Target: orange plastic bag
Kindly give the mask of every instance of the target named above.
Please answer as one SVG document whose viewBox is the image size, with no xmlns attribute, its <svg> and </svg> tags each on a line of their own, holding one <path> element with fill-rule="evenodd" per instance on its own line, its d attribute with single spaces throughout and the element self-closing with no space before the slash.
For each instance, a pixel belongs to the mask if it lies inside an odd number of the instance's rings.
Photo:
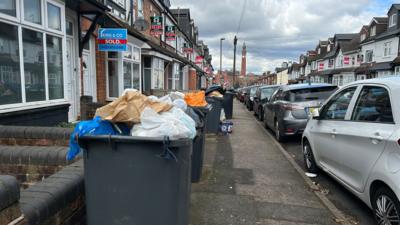
<svg viewBox="0 0 400 225">
<path fill-rule="evenodd" d="M 205 92 L 203 91 L 199 91 L 197 92 L 187 93 L 184 99 L 186 103 L 190 106 L 197 107 L 204 107 L 208 104 L 207 103 L 205 99 Z"/>
</svg>

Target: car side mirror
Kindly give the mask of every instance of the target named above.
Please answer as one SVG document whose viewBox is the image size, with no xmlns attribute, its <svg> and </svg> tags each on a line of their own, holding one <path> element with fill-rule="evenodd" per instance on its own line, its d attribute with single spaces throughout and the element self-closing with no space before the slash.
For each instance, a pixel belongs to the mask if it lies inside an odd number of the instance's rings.
<svg viewBox="0 0 400 225">
<path fill-rule="evenodd" d="M 318 109 L 314 110 L 311 112 L 311 117 L 315 120 L 320 120 L 320 114 Z"/>
</svg>

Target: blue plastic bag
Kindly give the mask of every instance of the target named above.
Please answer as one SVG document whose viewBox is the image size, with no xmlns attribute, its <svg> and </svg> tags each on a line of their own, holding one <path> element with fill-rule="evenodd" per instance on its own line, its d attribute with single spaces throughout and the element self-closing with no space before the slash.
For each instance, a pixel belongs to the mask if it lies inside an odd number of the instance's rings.
<svg viewBox="0 0 400 225">
<path fill-rule="evenodd" d="M 114 135 L 118 133 L 114 130 L 112 123 L 108 121 L 104 121 L 99 117 L 95 117 L 93 120 L 80 122 L 75 128 L 73 133 L 71 134 L 69 143 L 70 147 L 67 153 L 67 160 L 73 160 L 80 152 L 80 147 L 78 143 L 78 138 L 88 134 L 95 135 Z"/>
</svg>

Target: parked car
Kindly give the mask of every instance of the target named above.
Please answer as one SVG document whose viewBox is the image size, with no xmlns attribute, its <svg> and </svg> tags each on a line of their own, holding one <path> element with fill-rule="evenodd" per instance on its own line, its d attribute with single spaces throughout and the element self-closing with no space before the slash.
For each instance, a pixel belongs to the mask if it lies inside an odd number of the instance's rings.
<svg viewBox="0 0 400 225">
<path fill-rule="evenodd" d="M 250 98 L 250 92 L 251 86 L 247 86 L 249 87 L 245 87 L 243 93 L 243 104 L 246 105 L 246 101 L 247 103 L 249 96 Z"/>
<path fill-rule="evenodd" d="M 279 85 L 272 85 L 268 86 L 260 86 L 256 92 L 253 103 L 253 108 L 255 116 L 261 121 L 263 121 L 264 115 L 264 111 L 263 107 L 265 103 L 269 100 L 274 92 L 278 89 Z"/>
<path fill-rule="evenodd" d="M 254 97 L 258 88 L 258 86 L 252 86 L 248 89 L 247 94 L 245 99 L 245 101 L 246 99 L 245 104 L 248 110 L 251 111 L 253 110 L 253 105 Z"/>
<path fill-rule="evenodd" d="M 286 85 L 279 87 L 270 100 L 265 104 L 264 111 L 264 125 L 275 131 L 276 140 L 281 141 L 287 136 L 302 134 L 306 126 L 310 113 L 314 110 L 318 109 L 322 104 L 338 87 L 330 84 L 296 84 L 292 85 Z"/>
<path fill-rule="evenodd" d="M 400 95 L 400 78 L 383 78 L 355 82 L 345 86 L 332 95 L 319 111 L 315 111 L 315 116 L 311 118 L 305 130 L 302 142 L 305 165 L 308 171 L 315 173 L 321 168 L 373 209 L 378 224 L 387 224 L 391 225 L 400 223 L 400 205 L 399 201 L 400 191 L 400 101 L 396 100 Z"/>
<path fill-rule="evenodd" d="M 240 88 L 237 92 L 237 98 L 240 102 L 244 102 L 244 98 L 245 88 Z"/>
</svg>

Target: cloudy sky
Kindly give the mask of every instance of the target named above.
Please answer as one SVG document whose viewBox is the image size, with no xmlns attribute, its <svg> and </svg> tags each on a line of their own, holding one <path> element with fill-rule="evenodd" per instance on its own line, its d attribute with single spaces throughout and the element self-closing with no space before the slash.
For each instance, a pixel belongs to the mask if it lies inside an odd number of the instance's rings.
<svg viewBox="0 0 400 225">
<path fill-rule="evenodd" d="M 237 70 L 240 70 L 242 42 L 246 42 L 248 51 L 247 58 L 247 72 L 261 73 L 268 70 L 272 70 L 284 61 L 298 61 L 298 56 L 309 49 L 314 49 L 319 40 L 326 39 L 336 33 L 343 33 L 358 32 L 363 24 L 368 24 L 373 16 L 384 16 L 392 3 L 400 3 L 400 1 L 388 0 L 247 0 L 241 28 L 238 34 Z M 208 45 L 213 56 L 213 65 L 215 69 L 219 69 L 219 40 L 222 36 L 227 39 L 223 43 L 223 69 L 232 69 L 233 61 L 233 37 L 237 33 L 240 17 L 245 0 L 170 0 L 173 8 L 190 8 L 192 18 L 199 27 L 200 37 Z"/>
</svg>

